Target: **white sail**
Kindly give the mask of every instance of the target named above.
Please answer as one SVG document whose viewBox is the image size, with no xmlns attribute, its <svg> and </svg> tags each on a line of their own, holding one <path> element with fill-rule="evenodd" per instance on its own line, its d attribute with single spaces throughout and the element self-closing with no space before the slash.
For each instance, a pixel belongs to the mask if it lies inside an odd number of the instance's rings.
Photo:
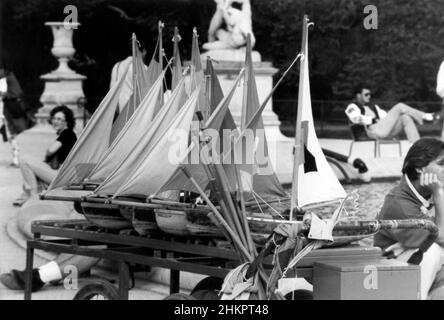
<svg viewBox="0 0 444 320">
<path fill-rule="evenodd" d="M 156 144 L 141 157 L 137 159 L 138 163 L 134 170 L 129 173 L 125 181 L 115 193 L 113 197 L 129 195 L 149 195 L 159 190 L 160 187 L 165 184 L 180 164 L 173 160 L 172 155 L 182 159 L 182 154 L 174 154 L 177 146 L 177 140 L 173 139 L 173 135 L 181 134 L 181 141 L 188 141 L 193 116 L 196 109 L 200 86 L 192 94 L 190 98 L 173 120 L 168 130 L 157 142 Z"/>
<path fill-rule="evenodd" d="M 246 139 L 240 138 L 240 134 L 236 137 L 236 141 L 233 152 L 237 166 L 224 165 L 231 183 L 237 182 L 235 170 L 238 170 L 241 177 L 243 191 L 247 192 L 247 200 L 253 200 L 256 192 L 262 198 L 268 200 L 287 198 L 288 197 L 276 176 L 268 152 L 268 144 L 265 133 L 262 117 L 259 115 L 252 123 L 251 121 L 256 112 L 260 109 L 260 106 L 251 54 L 251 36 L 247 35 L 247 43 L 245 65 L 245 74 L 242 109 L 241 128 L 244 137 L 251 137 Z M 234 184 L 230 187 L 234 188 Z"/>
<path fill-rule="evenodd" d="M 303 98 L 299 100 L 302 104 L 298 110 L 301 110 L 301 125 L 306 128 L 306 152 L 304 162 L 298 165 L 297 206 L 302 207 L 317 203 L 328 202 L 345 198 L 346 193 L 327 161 L 323 153 L 315 132 L 311 101 L 309 77 L 308 50 L 308 37 L 306 35 L 302 50 L 303 56 L 301 62 L 301 71 L 302 75 L 298 86 L 302 86 L 299 92 Z M 305 153 L 302 145 L 301 153 Z"/>
<path fill-rule="evenodd" d="M 131 117 L 120 132 L 107 151 L 96 166 L 92 171 L 87 179 L 89 183 L 102 182 L 116 168 L 118 168 L 121 161 L 130 155 L 132 150 L 142 137 L 147 134 L 149 128 L 154 126 L 153 122 L 154 114 L 159 98 L 163 93 L 163 83 L 165 70 L 163 71 Z M 180 89 L 176 92 L 181 95 L 184 93 Z M 168 106 L 166 106 L 166 110 L 161 115 L 162 117 L 166 113 Z M 171 105 L 177 99 L 173 99 L 169 104 Z M 178 112 L 178 105 L 173 112 Z"/>
<path fill-rule="evenodd" d="M 120 89 L 125 78 L 125 74 L 110 90 L 100 104 L 85 127 L 73 148 L 59 170 L 57 175 L 50 185 L 46 193 L 47 195 L 51 195 L 51 190 L 58 188 L 81 183 L 85 177 L 87 177 L 90 172 L 108 148 L 112 125 L 112 121 L 118 104 Z"/>
<path fill-rule="evenodd" d="M 234 82 L 230 91 L 219 103 L 214 111 L 206 122 L 203 136 L 207 135 L 209 130 L 215 132 L 219 132 L 218 136 L 212 138 L 212 143 L 216 143 L 213 150 L 219 153 L 221 143 L 229 144 L 229 141 L 222 142 L 221 139 L 227 138 L 220 133 L 224 128 L 233 129 L 226 125 L 230 124 L 229 119 L 234 123 L 229 109 L 229 105 L 236 89 L 238 83 L 242 76 L 242 72 Z M 208 186 L 209 179 L 205 171 L 204 164 L 202 159 L 197 159 L 200 161 L 196 164 L 190 158 L 190 154 L 194 154 L 199 146 L 198 144 L 194 144 L 190 149 L 190 151 L 184 156 L 184 160 L 186 159 L 187 163 L 183 165 L 189 173 L 203 190 Z M 171 190 L 181 190 L 199 192 L 179 168 L 178 168 L 167 182 L 158 190 L 156 192 Z M 197 154 L 208 154 L 211 152 L 206 152 L 198 153 L 203 150 L 198 150 Z"/>
<path fill-rule="evenodd" d="M 129 131 L 137 130 L 143 133 L 138 140 L 129 143 L 133 145 L 126 155 L 126 157 L 120 158 L 118 162 L 113 167 L 113 171 L 107 174 L 106 178 L 100 186 L 96 188 L 95 193 L 101 195 L 111 195 L 115 193 L 128 177 L 128 175 L 139 163 L 146 153 L 148 153 L 158 140 L 165 136 L 173 122 L 178 116 L 183 113 L 179 110 L 181 106 L 182 96 L 185 95 L 183 80 L 175 89 L 172 96 L 156 116 L 152 122 L 148 124 L 144 124 L 137 121 L 137 125 L 132 125 Z M 124 136 L 124 142 L 132 138 L 130 133 Z"/>
</svg>

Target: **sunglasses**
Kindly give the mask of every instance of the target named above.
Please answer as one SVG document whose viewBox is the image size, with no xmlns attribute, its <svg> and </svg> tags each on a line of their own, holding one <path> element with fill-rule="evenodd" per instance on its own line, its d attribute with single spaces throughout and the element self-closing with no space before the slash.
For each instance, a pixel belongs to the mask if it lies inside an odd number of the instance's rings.
<svg viewBox="0 0 444 320">
<path fill-rule="evenodd" d="M 53 121 L 55 120 L 63 122 L 66 121 L 65 119 L 57 117 L 54 117 L 50 119 Z"/>
<path fill-rule="evenodd" d="M 370 97 L 371 95 L 371 93 L 365 93 L 364 96 L 366 97 Z"/>
</svg>

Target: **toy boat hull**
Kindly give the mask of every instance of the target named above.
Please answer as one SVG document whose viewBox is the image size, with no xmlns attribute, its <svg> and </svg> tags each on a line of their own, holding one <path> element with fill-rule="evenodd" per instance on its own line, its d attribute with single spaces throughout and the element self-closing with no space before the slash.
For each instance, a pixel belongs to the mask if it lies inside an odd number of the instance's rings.
<svg viewBox="0 0 444 320">
<path fill-rule="evenodd" d="M 185 212 L 182 210 L 158 209 L 154 209 L 157 226 L 166 233 L 175 235 L 184 236 L 191 235 L 190 231 L 187 228 L 187 221 Z"/>
<path fill-rule="evenodd" d="M 121 214 L 119 206 L 110 204 L 105 205 L 100 203 L 96 203 L 82 202 L 81 206 L 83 213 L 87 220 L 96 225 L 103 228 L 116 230 L 127 229 L 132 227 L 131 222 L 124 218 Z"/>
</svg>

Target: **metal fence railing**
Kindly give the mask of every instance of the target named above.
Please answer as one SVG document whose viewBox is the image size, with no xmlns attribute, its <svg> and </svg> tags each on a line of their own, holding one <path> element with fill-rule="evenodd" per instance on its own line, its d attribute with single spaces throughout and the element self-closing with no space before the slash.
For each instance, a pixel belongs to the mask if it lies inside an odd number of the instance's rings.
<svg viewBox="0 0 444 320">
<path fill-rule="evenodd" d="M 345 135 L 349 136 L 349 130 L 347 124 L 347 119 L 344 111 L 351 100 L 312 100 L 312 111 L 318 137 L 329 137 L 333 134 L 335 136 L 342 137 Z M 282 124 L 280 129 L 286 136 L 294 136 L 294 125 L 296 117 L 297 103 L 297 99 L 273 99 L 273 110 L 277 113 Z M 405 101 L 404 103 L 420 110 L 427 112 L 436 112 L 440 111 L 443 105 L 441 101 Z M 378 101 L 375 103 L 387 111 L 398 102 L 396 101 Z M 441 123 L 435 127 L 429 127 L 428 130 L 441 130 Z"/>
<path fill-rule="evenodd" d="M 331 134 L 343 136 L 345 131 L 348 137 L 347 119 L 344 111 L 351 100 L 312 100 L 312 109 L 316 130 L 319 137 L 331 136 Z M 294 128 L 298 99 L 273 99 L 273 111 L 278 115 L 281 122 L 281 130 L 286 136 L 294 136 Z M 423 111 L 428 112 L 436 112 L 441 110 L 443 104 L 439 101 L 405 101 L 404 103 Z M 94 111 L 100 102 L 102 97 L 87 97 L 87 101 L 83 100 L 79 103 L 84 110 Z M 379 106 L 388 111 L 398 101 L 375 101 Z M 33 110 L 37 110 L 39 106 L 35 106 L 38 102 L 40 97 L 32 96 L 26 96 L 26 100 L 32 102 L 28 107 Z M 87 112 L 83 121 L 88 121 L 90 114 Z"/>
</svg>

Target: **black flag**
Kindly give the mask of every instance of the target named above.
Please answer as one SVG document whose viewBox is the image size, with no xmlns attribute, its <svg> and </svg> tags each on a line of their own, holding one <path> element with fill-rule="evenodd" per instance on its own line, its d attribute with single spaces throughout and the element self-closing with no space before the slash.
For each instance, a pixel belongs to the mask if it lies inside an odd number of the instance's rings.
<svg viewBox="0 0 444 320">
<path fill-rule="evenodd" d="M 315 157 L 312 154 L 308 149 L 307 147 L 308 127 L 308 121 L 303 121 L 301 124 L 303 135 L 304 154 L 303 155 L 304 171 L 305 173 L 312 172 L 317 172 L 317 166 Z"/>
</svg>

